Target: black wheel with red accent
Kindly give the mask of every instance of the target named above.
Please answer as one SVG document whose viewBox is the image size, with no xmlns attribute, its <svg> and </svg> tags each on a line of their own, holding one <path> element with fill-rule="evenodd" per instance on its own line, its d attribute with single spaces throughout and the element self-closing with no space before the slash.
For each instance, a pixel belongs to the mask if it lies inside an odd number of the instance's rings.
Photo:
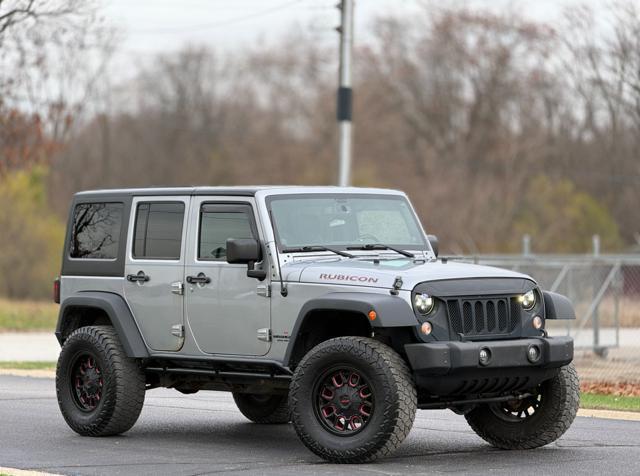
<svg viewBox="0 0 640 476">
<path fill-rule="evenodd" d="M 310 450 L 328 461 L 343 463 L 357 463 L 370 461 L 391 454 L 404 439 L 411 429 L 415 415 L 417 403 L 416 392 L 410 371 L 403 359 L 389 347 L 373 339 L 360 337 L 339 337 L 321 343 L 308 352 L 297 367 L 292 378 L 289 397 L 289 405 L 295 430 L 302 441 Z"/>
<path fill-rule="evenodd" d="M 580 399 L 579 380 L 573 363 L 561 368 L 556 376 L 529 390 L 523 398 L 504 402 L 480 405 L 465 416 L 472 429 L 482 438 L 493 446 L 503 449 L 532 449 L 551 443 L 561 437 L 570 426 L 576 416 Z"/>
<path fill-rule="evenodd" d="M 96 361 L 96 357 L 90 352 L 82 352 L 81 350 L 73 360 L 72 366 L 71 377 L 69 382 L 72 388 L 72 394 L 74 397 L 74 401 L 80 410 L 90 412 L 96 409 L 102 398 L 102 390 L 104 386 L 104 380 L 102 376 L 102 372 Z"/>
<path fill-rule="evenodd" d="M 327 370 L 317 378 L 314 388 L 314 395 L 317 403 L 314 408 L 317 418 L 329 432 L 342 436 L 349 436 L 363 430 L 370 420 L 374 409 L 374 399 L 371 385 L 356 368 L 338 365 Z"/>
<path fill-rule="evenodd" d="M 105 436 L 123 433 L 132 427 L 137 420 L 143 405 L 146 385 L 144 373 L 135 360 L 127 357 L 113 328 L 109 326 L 93 326 L 77 329 L 65 341 L 59 357 L 56 374 L 56 387 L 59 406 L 68 425 L 79 434 L 86 436 Z"/>
</svg>

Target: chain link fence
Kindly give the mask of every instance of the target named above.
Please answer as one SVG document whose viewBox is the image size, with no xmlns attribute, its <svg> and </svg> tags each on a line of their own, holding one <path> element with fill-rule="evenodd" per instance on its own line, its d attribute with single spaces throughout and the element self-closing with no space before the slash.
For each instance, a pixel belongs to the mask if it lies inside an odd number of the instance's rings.
<svg viewBox="0 0 640 476">
<path fill-rule="evenodd" d="M 576 353 L 575 361 L 583 381 L 640 386 L 640 255 L 483 255 L 463 259 L 475 263 L 510 269 L 530 275 L 545 289 L 567 295 L 574 304 L 577 316 L 576 321 L 548 321 L 547 325 L 550 335 L 570 335 L 575 339 Z"/>
</svg>

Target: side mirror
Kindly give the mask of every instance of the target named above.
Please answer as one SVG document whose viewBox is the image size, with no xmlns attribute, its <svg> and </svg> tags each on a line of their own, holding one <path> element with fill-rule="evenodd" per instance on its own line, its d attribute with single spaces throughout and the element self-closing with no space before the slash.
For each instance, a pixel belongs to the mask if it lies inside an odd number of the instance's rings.
<svg viewBox="0 0 640 476">
<path fill-rule="evenodd" d="M 436 235 L 427 235 L 430 244 L 436 257 L 438 257 L 439 253 L 439 241 Z"/>
<path fill-rule="evenodd" d="M 254 239 L 235 239 L 231 238 L 226 241 L 226 259 L 228 263 L 235 264 L 247 264 L 252 261 L 259 261 L 261 258 L 261 250 L 259 242 Z"/>
<path fill-rule="evenodd" d="M 247 276 L 258 279 L 262 281 L 266 278 L 266 271 L 262 270 L 255 270 L 255 262 L 262 260 L 262 250 L 259 241 L 254 239 L 235 239 L 231 238 L 226 240 L 226 259 L 229 264 L 248 264 Z"/>
</svg>

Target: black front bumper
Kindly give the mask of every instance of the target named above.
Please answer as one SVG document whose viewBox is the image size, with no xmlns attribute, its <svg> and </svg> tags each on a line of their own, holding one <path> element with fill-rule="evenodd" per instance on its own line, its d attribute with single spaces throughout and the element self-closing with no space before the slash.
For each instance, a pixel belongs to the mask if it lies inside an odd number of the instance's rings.
<svg viewBox="0 0 640 476">
<path fill-rule="evenodd" d="M 530 388 L 555 375 L 559 368 L 570 363 L 573 358 L 573 338 L 563 337 L 531 338 L 512 340 L 422 343 L 405 345 L 405 351 L 419 389 L 433 395 L 463 395 L 507 392 Z M 483 349 L 490 354 L 490 360 L 483 365 L 480 361 L 480 353 Z M 535 346 L 539 352 L 539 358 L 532 361 L 529 355 L 529 349 Z"/>
</svg>

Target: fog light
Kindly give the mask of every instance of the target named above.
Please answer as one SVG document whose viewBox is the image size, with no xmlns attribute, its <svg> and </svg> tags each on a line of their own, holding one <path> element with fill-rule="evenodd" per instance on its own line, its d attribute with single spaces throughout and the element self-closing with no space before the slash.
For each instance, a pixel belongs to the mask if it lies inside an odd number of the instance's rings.
<svg viewBox="0 0 640 476">
<path fill-rule="evenodd" d="M 537 362 L 540 358 L 540 350 L 537 346 L 533 345 L 532 345 L 528 348 L 527 352 L 527 356 L 529 361 L 533 363 Z"/>
<path fill-rule="evenodd" d="M 422 333 L 426 335 L 430 335 L 432 331 L 432 326 L 430 322 L 424 322 L 421 327 L 421 329 Z"/>
<path fill-rule="evenodd" d="M 533 328 L 538 330 L 542 328 L 543 324 L 543 321 L 541 317 L 539 316 L 535 316 L 532 321 Z"/>
<path fill-rule="evenodd" d="M 480 364 L 484 366 L 488 365 L 491 359 L 491 353 L 489 349 L 487 348 L 481 348 L 479 352 L 479 360 Z"/>
</svg>

